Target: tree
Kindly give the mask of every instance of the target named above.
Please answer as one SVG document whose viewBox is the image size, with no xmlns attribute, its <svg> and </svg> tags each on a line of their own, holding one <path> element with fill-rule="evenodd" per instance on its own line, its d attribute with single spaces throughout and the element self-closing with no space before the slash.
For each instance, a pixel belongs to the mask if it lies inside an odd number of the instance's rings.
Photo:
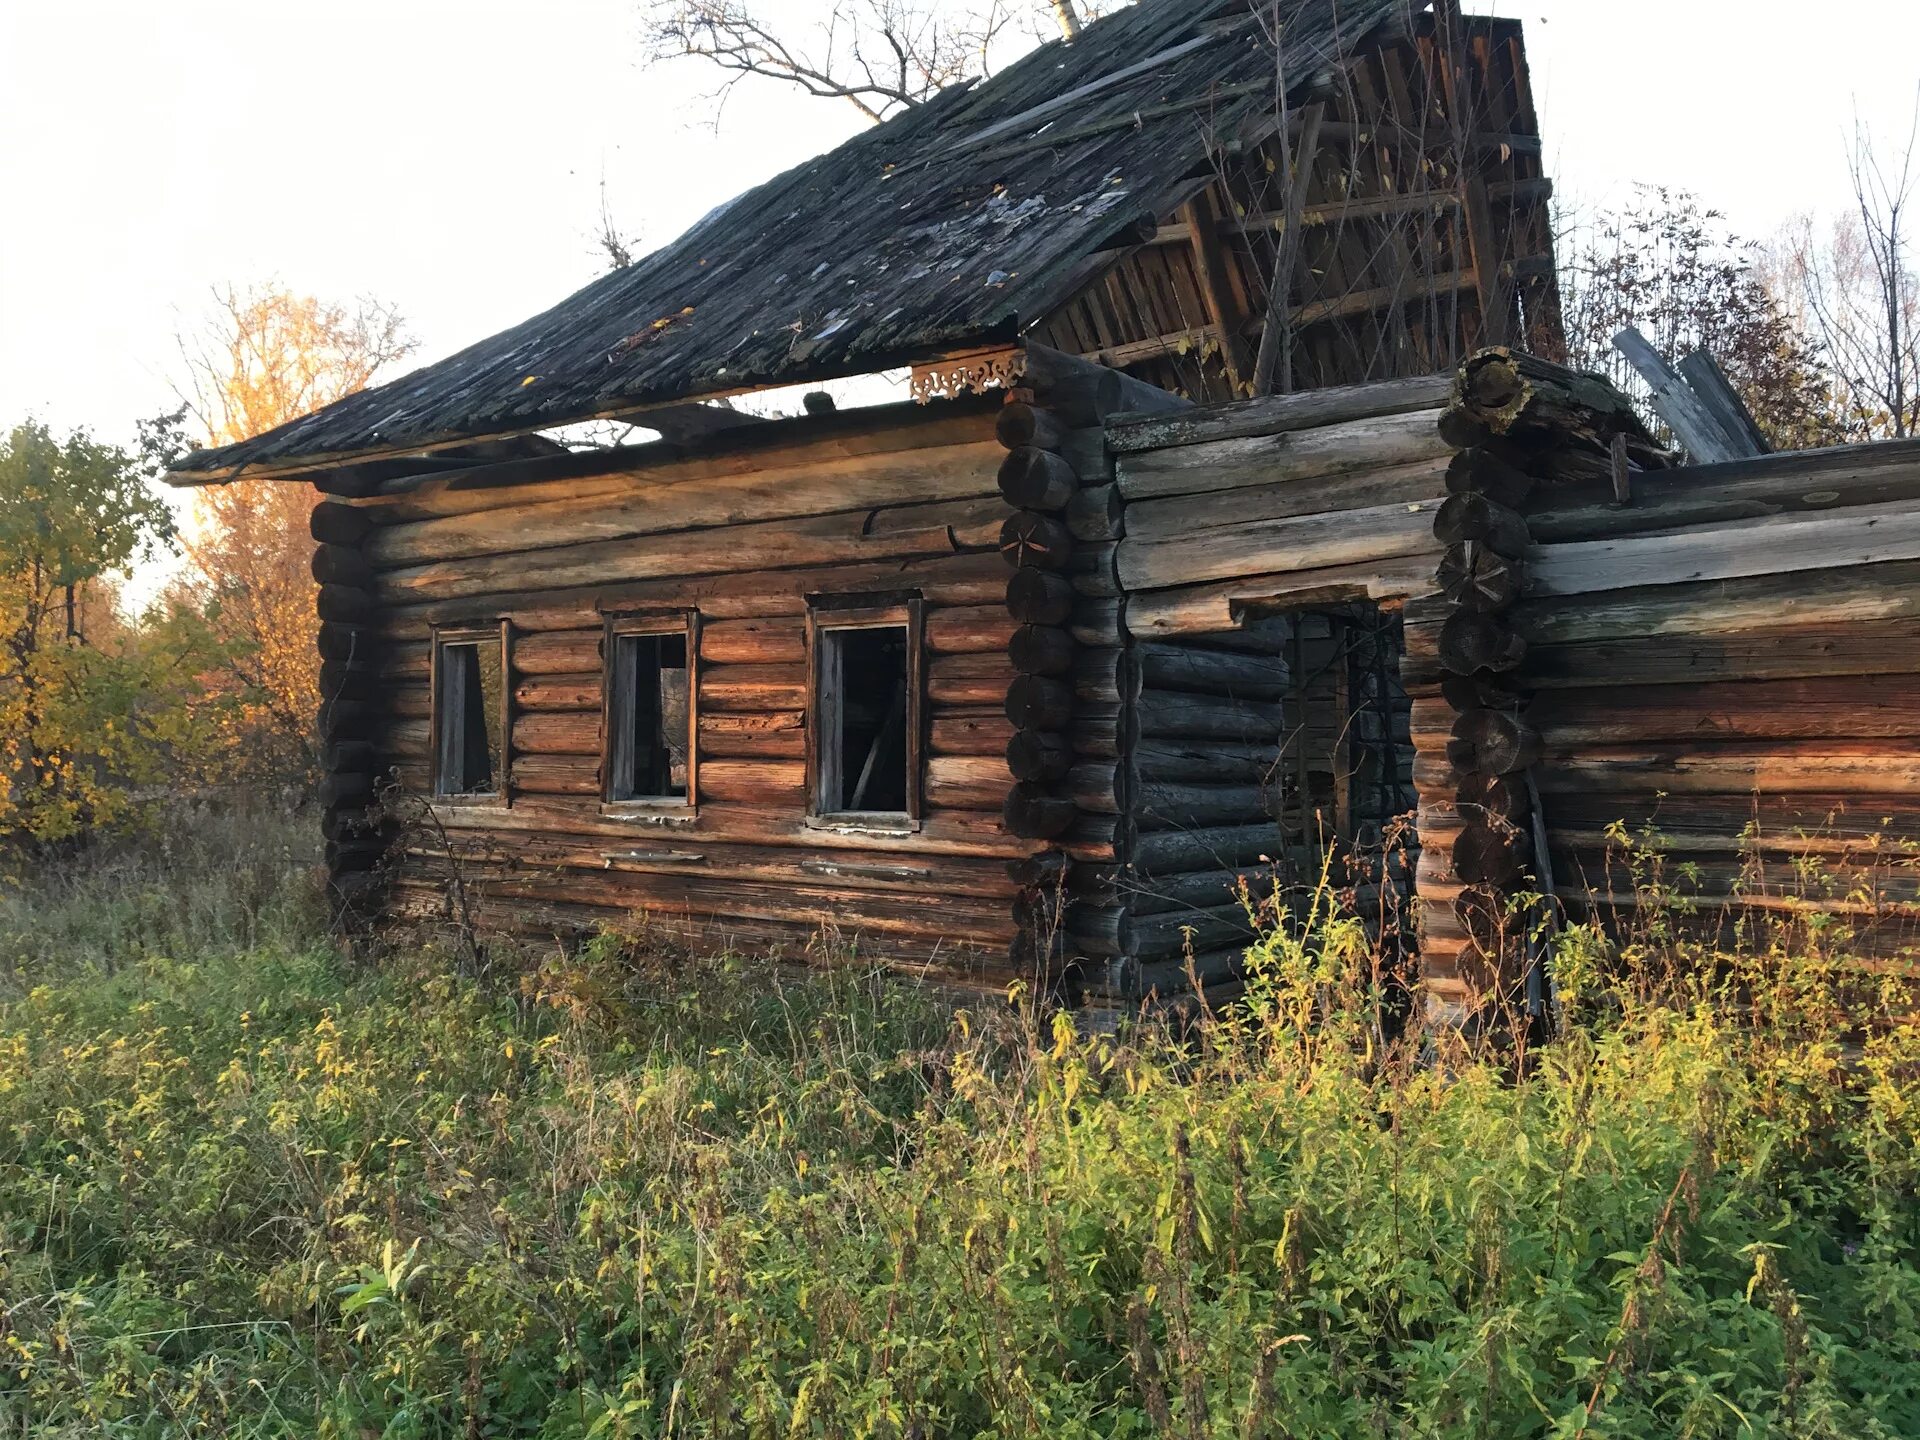
<svg viewBox="0 0 1920 1440">
<path fill-rule="evenodd" d="M 1713 353 L 1772 444 L 1781 449 L 1831 443 L 1841 438 L 1832 385 L 1820 348 L 1781 301 L 1759 249 L 1729 232 L 1720 213 L 1704 207 L 1695 195 L 1660 187 L 1641 187 L 1627 206 L 1600 215 L 1561 242 L 1563 306 L 1570 364 L 1607 375 L 1630 394 L 1645 395 L 1645 384 L 1613 346 L 1613 337 L 1626 326 L 1637 326 L 1670 363 L 1696 348 Z"/>
<path fill-rule="evenodd" d="M 1822 241 L 1810 216 L 1800 216 L 1785 229 L 1776 259 L 1784 291 L 1798 302 L 1806 325 L 1822 346 L 1835 380 L 1838 411 L 1847 440 L 1897 438 L 1920 434 L 1920 277 L 1914 269 L 1912 207 L 1915 197 L 1916 136 L 1920 136 L 1920 108 L 1916 107 L 1914 126 L 1898 156 L 1883 157 L 1868 132 L 1857 127 L 1848 159 L 1855 204 L 1851 212 L 1836 220 Z"/>
<path fill-rule="evenodd" d="M 1068 41 L 1078 36 L 1084 14 L 1099 13 L 1081 0 L 835 0 L 811 30 L 769 17 L 787 6 L 761 0 L 649 0 L 643 28 L 652 60 L 700 58 L 730 73 L 725 89 L 748 75 L 777 80 L 815 96 L 848 101 L 873 123 L 922 103 L 947 86 L 990 73 L 999 42 L 1012 31 L 1019 17 L 1046 13 Z"/>
<path fill-rule="evenodd" d="M 193 524 L 185 541 L 191 588 L 224 654 L 224 693 L 238 701 L 232 720 L 230 757 L 238 774 L 261 780 L 295 780 L 310 774 L 318 755 L 313 720 L 319 701 L 319 670 L 308 520 L 316 497 L 304 483 L 246 480 L 200 489 Z M 415 346 L 395 308 L 366 298 L 350 308 L 294 293 L 276 282 L 241 291 L 230 286 L 215 292 L 212 315 L 197 336 L 181 338 L 185 403 L 210 444 L 230 443 L 263 432 L 364 388 L 381 367 L 410 353 Z"/>
<path fill-rule="evenodd" d="M 27 420 L 0 441 L 0 839 L 12 845 L 61 842 L 125 818 L 137 808 L 137 788 L 170 774 L 169 756 L 188 735 L 187 700 L 204 655 L 189 627 L 159 626 L 149 635 L 128 624 L 118 611 L 114 575 L 172 545 L 172 515 L 147 485 L 153 473 L 133 456 L 77 432 L 59 440 L 42 424 Z"/>
</svg>

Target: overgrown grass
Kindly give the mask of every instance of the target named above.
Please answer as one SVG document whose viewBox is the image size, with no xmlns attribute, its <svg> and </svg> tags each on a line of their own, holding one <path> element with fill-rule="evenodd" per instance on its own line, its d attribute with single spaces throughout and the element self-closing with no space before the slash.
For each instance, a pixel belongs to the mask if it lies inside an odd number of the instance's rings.
<svg viewBox="0 0 1920 1440">
<path fill-rule="evenodd" d="M 1819 946 L 1704 962 L 1675 948 L 1616 955 L 1578 931 L 1561 946 L 1570 1033 L 1516 1071 L 1506 1056 L 1382 1046 L 1348 996 L 1367 959 L 1358 926 L 1329 919 L 1263 944 L 1249 1001 L 1179 1043 L 1147 1033 L 1126 1046 L 941 1006 L 855 969 L 795 982 L 755 956 L 676 966 L 616 942 L 476 978 L 432 953 L 345 964 L 266 833 L 226 857 L 207 841 L 0 906 L 0 1431 L 35 1436 L 1271 1436 L 1915 1436 L 1920 1430 L 1920 1033 L 1903 987 L 1847 976 Z"/>
</svg>

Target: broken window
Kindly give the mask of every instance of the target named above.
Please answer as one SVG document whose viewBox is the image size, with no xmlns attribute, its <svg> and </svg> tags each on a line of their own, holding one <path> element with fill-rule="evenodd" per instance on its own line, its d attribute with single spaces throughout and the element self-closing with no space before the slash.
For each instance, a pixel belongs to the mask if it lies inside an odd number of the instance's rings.
<svg viewBox="0 0 1920 1440">
<path fill-rule="evenodd" d="M 919 712 L 919 606 L 915 603 L 882 611 L 816 612 L 813 705 L 814 813 L 822 817 L 855 815 L 918 818 Z"/>
<path fill-rule="evenodd" d="M 436 752 L 435 793 L 446 798 L 502 795 L 506 773 L 507 698 L 506 631 L 504 625 L 497 629 L 439 636 L 435 643 L 434 698 Z"/>
<path fill-rule="evenodd" d="M 694 647 L 690 624 L 683 621 L 668 631 L 636 622 L 615 621 L 610 627 L 608 653 L 606 800 L 613 803 L 636 801 L 687 803 L 692 799 L 693 739 L 693 686 L 690 660 Z"/>
</svg>

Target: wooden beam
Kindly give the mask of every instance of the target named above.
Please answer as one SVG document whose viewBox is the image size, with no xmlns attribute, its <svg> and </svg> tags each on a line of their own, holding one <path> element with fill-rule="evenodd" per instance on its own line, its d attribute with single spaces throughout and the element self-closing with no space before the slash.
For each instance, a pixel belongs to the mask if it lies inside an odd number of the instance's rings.
<svg viewBox="0 0 1920 1440">
<path fill-rule="evenodd" d="M 1247 317 L 1233 299 L 1227 281 L 1227 262 L 1220 238 L 1221 222 L 1211 187 L 1198 193 L 1181 212 L 1190 233 L 1195 274 L 1211 321 L 1222 337 L 1222 356 L 1230 383 L 1237 394 L 1252 377 L 1253 359 L 1241 334 Z"/>
<path fill-rule="evenodd" d="M 1711 352 L 1701 349 L 1683 356 L 1676 367 L 1701 401 L 1715 414 L 1729 434 L 1746 442 L 1748 457 L 1771 453 L 1773 448 L 1759 428 L 1750 411 Z"/>
</svg>

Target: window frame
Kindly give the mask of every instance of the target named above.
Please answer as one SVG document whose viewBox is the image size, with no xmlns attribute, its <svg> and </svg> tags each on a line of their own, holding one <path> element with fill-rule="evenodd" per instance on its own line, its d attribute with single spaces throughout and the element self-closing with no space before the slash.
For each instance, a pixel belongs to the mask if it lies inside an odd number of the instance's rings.
<svg viewBox="0 0 1920 1440">
<path fill-rule="evenodd" d="M 431 803 L 438 805 L 473 807 L 511 808 L 513 802 L 512 779 L 513 756 L 512 737 L 513 703 L 512 624 L 505 617 L 492 624 L 432 628 L 430 664 Z M 445 788 L 447 751 L 443 655 L 448 648 L 488 645 L 499 645 L 502 677 L 499 716 L 501 752 L 492 790 L 484 792 L 449 791 Z"/>
<path fill-rule="evenodd" d="M 909 833 L 921 829 L 924 819 L 926 705 L 925 692 L 924 600 L 918 595 L 874 604 L 873 597 L 810 597 L 807 615 L 806 824 L 814 828 Z M 906 809 L 902 811 L 843 811 L 826 809 L 824 802 L 830 784 L 837 780 L 838 717 L 825 685 L 825 638 L 835 631 L 900 628 L 906 631 L 907 678 L 906 757 Z"/>
<path fill-rule="evenodd" d="M 700 616 L 698 610 L 674 609 L 612 613 L 603 616 L 602 689 L 601 812 L 613 816 L 659 815 L 689 819 L 698 809 L 700 640 Z M 619 642 L 626 637 L 683 635 L 686 649 L 687 689 L 687 793 L 683 796 L 616 796 L 614 792 L 616 735 L 615 708 Z"/>
</svg>

